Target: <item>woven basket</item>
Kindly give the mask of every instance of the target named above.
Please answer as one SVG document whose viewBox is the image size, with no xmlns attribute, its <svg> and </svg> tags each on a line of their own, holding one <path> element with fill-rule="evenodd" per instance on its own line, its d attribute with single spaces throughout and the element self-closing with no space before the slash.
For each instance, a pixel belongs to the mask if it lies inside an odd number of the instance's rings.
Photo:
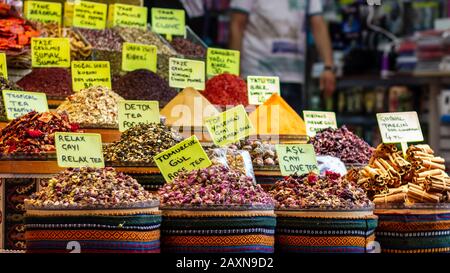
<svg viewBox="0 0 450 273">
<path fill-rule="evenodd" d="M 450 205 L 423 205 L 423 206 L 388 208 L 376 208 L 375 213 L 379 218 L 379 225 L 376 231 L 377 239 L 381 245 L 382 252 L 387 253 L 446 253 L 450 252 Z"/>
<path fill-rule="evenodd" d="M 260 210 L 238 211 L 224 210 L 220 211 L 216 210 L 212 211 L 178 210 L 167 210 L 163 209 L 163 222 L 161 226 L 161 231 L 162 235 L 161 246 L 162 252 L 177 253 L 274 253 L 274 236 L 276 221 L 275 215 L 272 210 Z"/>
<path fill-rule="evenodd" d="M 327 211 L 277 210 L 276 247 L 277 251 L 294 253 L 362 253 L 369 252 L 368 246 L 374 243 L 375 235 L 374 235 L 377 224 L 377 217 L 373 215 L 372 211 Z"/>
<path fill-rule="evenodd" d="M 157 208 L 144 208 L 142 209 L 98 210 L 28 210 L 25 217 L 26 227 L 25 237 L 28 253 L 68 253 L 75 251 L 82 253 L 160 253 L 160 234 L 161 214 Z"/>
</svg>

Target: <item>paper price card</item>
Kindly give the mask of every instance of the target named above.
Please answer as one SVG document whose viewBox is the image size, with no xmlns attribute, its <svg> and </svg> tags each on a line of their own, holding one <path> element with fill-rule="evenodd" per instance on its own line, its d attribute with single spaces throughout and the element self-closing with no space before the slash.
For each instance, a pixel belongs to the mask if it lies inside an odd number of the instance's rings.
<svg viewBox="0 0 450 273">
<path fill-rule="evenodd" d="M 0 76 L 6 79 L 8 79 L 7 67 L 6 54 L 2 52 L 0 54 Z"/>
<path fill-rule="evenodd" d="M 145 30 L 147 29 L 147 7 L 143 7 L 131 5 L 119 4 L 109 5 L 109 21 L 112 27 L 117 26 L 131 28 L 139 28 Z"/>
<path fill-rule="evenodd" d="M 174 88 L 184 88 L 191 87 L 198 90 L 205 90 L 205 63 L 201 61 L 192 60 L 175 58 L 170 58 L 169 67 L 169 85 Z"/>
<path fill-rule="evenodd" d="M 240 52 L 235 50 L 229 50 L 213 48 L 208 48 L 207 53 L 207 73 L 209 77 L 225 73 L 228 73 L 236 75 L 240 75 Z"/>
<path fill-rule="evenodd" d="M 66 68 L 70 67 L 70 42 L 68 38 L 32 38 L 31 41 L 32 67 L 57 67 Z"/>
<path fill-rule="evenodd" d="M 195 170 L 209 167 L 212 164 L 207 155 L 196 136 L 194 135 L 165 151 L 153 157 L 156 164 L 165 178 L 166 182 L 170 182 L 181 172 Z"/>
<path fill-rule="evenodd" d="M 33 111 L 41 112 L 48 112 L 48 107 L 47 98 L 45 93 L 31 92 L 19 91 L 7 90 L 3 90 L 3 101 L 4 101 L 7 118 L 8 120 L 12 120 Z"/>
<path fill-rule="evenodd" d="M 82 1 L 79 3 L 74 5 L 73 12 L 73 18 L 72 25 L 75 27 L 94 29 L 105 29 L 106 25 L 107 15 L 107 4 L 98 3 L 94 2 Z"/>
<path fill-rule="evenodd" d="M 261 105 L 274 93 L 280 94 L 280 84 L 279 77 L 271 77 L 251 76 L 247 76 L 247 85 L 249 101 L 250 105 Z"/>
<path fill-rule="evenodd" d="M 25 1 L 24 6 L 24 13 L 25 17 L 29 20 L 42 22 L 47 23 L 54 22 L 61 26 L 62 16 L 62 4 L 60 3 L 40 1 Z"/>
<path fill-rule="evenodd" d="M 56 149 L 58 166 L 67 168 L 91 167 L 96 168 L 104 168 L 104 161 L 102 149 L 102 140 L 100 134 L 71 133 L 55 132 L 55 145 Z"/>
<path fill-rule="evenodd" d="M 219 146 L 223 146 L 234 143 L 245 137 L 249 136 L 253 131 L 253 127 L 244 107 L 241 104 L 216 116 L 206 119 L 205 123 L 208 130 L 215 144 Z"/>
<path fill-rule="evenodd" d="M 381 113 L 377 114 L 377 119 L 381 134 L 383 143 L 391 143 L 414 142 L 420 142 L 424 140 L 420 124 L 418 117 L 417 112 L 396 112 L 394 113 Z"/>
<path fill-rule="evenodd" d="M 307 136 L 312 137 L 314 137 L 318 131 L 325 129 L 330 128 L 336 129 L 337 127 L 336 114 L 333 112 L 311 111 L 303 111 L 304 119 L 306 127 Z"/>
<path fill-rule="evenodd" d="M 125 101 L 119 101 L 118 115 L 119 123 L 119 131 L 122 132 L 126 130 L 139 124 L 160 123 L 159 105 L 159 101 L 134 101 L 129 100 Z"/>
<path fill-rule="evenodd" d="M 186 36 L 185 14 L 185 10 L 156 8 L 152 8 L 151 12 L 152 22 L 152 31 L 160 34 Z"/>
<path fill-rule="evenodd" d="M 317 161 L 315 153 L 314 148 L 311 144 L 297 144 L 293 145 L 276 145 L 276 150 L 278 155 L 281 172 L 283 176 L 300 175 L 306 174 L 312 172 L 319 173 Z"/>
<path fill-rule="evenodd" d="M 153 45 L 148 45 L 131 43 L 125 42 L 122 46 L 122 71 L 132 71 L 140 69 L 146 69 L 156 73 L 157 69 L 157 47 Z"/>
<path fill-rule="evenodd" d="M 76 92 L 94 86 L 102 86 L 111 89 L 111 82 L 110 65 L 108 61 L 73 61 L 71 68 L 73 90 Z"/>
</svg>

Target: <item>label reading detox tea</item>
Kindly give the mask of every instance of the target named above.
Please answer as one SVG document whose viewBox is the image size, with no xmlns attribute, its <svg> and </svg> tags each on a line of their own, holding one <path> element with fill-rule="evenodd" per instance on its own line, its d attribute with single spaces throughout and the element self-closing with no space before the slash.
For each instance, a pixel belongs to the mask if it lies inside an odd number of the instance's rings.
<svg viewBox="0 0 450 273">
<path fill-rule="evenodd" d="M 32 67 L 57 67 L 66 68 L 70 67 L 70 42 L 68 38 L 31 38 L 31 45 Z"/>
<path fill-rule="evenodd" d="M 30 112 L 35 111 L 42 113 L 48 111 L 48 107 L 47 98 L 45 93 L 31 92 L 20 91 L 6 90 L 2 90 L 7 119 L 12 120 L 16 118 L 20 117 Z"/>
<path fill-rule="evenodd" d="M 119 131 L 122 132 L 139 124 L 160 123 L 159 105 L 159 101 L 137 101 L 127 100 L 125 101 L 119 101 L 118 115 L 119 123 Z"/>
<path fill-rule="evenodd" d="M 205 90 L 205 63 L 202 61 L 174 58 L 170 58 L 169 67 L 169 83 L 170 87 L 177 88 L 183 88 L 191 87 L 198 90 Z"/>
<path fill-rule="evenodd" d="M 111 82 L 110 65 L 108 61 L 73 61 L 71 69 L 73 90 L 76 92 L 94 86 L 102 86 L 111 89 Z"/>
<path fill-rule="evenodd" d="M 66 168 L 92 167 L 97 168 L 104 168 L 104 161 L 102 149 L 102 140 L 100 134 L 71 133 L 55 132 L 55 144 L 57 156 L 58 166 Z"/>
<path fill-rule="evenodd" d="M 40 1 L 24 1 L 24 15 L 28 20 L 37 21 L 45 23 L 50 23 L 52 22 L 61 25 L 62 17 L 62 5 L 63 4 L 59 3 Z"/>
<path fill-rule="evenodd" d="M 276 145 L 276 150 L 278 155 L 281 172 L 283 176 L 300 175 L 306 174 L 312 172 L 319 172 L 317 161 L 315 153 L 314 148 L 311 144 L 298 144 L 294 145 Z"/>
</svg>

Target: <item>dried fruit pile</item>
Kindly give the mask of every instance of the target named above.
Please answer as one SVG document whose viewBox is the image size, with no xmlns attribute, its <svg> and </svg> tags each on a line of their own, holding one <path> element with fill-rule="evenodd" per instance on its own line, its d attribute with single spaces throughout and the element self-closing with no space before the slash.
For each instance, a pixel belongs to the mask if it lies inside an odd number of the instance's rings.
<svg viewBox="0 0 450 273">
<path fill-rule="evenodd" d="M 70 121 L 80 124 L 80 126 L 99 126 L 118 127 L 118 102 L 124 99 L 107 88 L 97 86 L 99 87 L 92 87 L 80 91 L 66 98 L 66 99 L 57 109 L 57 113 L 66 113 L 69 117 Z"/>
<path fill-rule="evenodd" d="M 231 105 L 235 106 L 241 104 L 245 106 L 249 105 L 247 91 L 247 86 L 244 80 L 243 80 L 238 76 L 226 73 L 224 74 L 218 75 L 208 80 L 206 84 L 206 89 L 201 93 L 213 104 L 223 106 Z"/>
<path fill-rule="evenodd" d="M 223 166 L 213 166 L 205 169 L 182 173 L 172 182 L 168 183 L 159 190 L 160 199 L 162 207 L 206 207 L 210 206 L 214 207 L 221 206 L 273 206 L 273 200 L 260 186 L 255 184 L 252 178 L 244 175 L 237 171 L 231 170 Z"/>
<path fill-rule="evenodd" d="M 241 140 L 238 144 L 230 145 L 229 149 L 241 150 L 245 150 L 249 152 L 254 166 L 256 167 L 273 166 L 278 166 L 279 162 L 277 157 L 275 145 L 271 144 L 271 143 L 260 140 L 253 140 L 248 139 L 244 140 Z"/>
<path fill-rule="evenodd" d="M 129 129 L 122 133 L 120 140 L 108 145 L 104 146 L 104 159 L 108 162 L 123 162 L 154 163 L 153 158 L 156 155 L 168 149 L 181 141 L 182 137 L 177 133 L 164 125 L 158 124 L 142 124 Z"/>
<path fill-rule="evenodd" d="M 205 58 L 206 54 L 206 49 L 202 46 L 195 43 L 187 39 L 180 37 L 175 37 L 171 42 L 172 47 L 180 54 L 184 55 L 185 57 L 194 58 Z"/>
<path fill-rule="evenodd" d="M 36 30 L 24 19 L 12 17 L 5 18 L 0 18 L 0 50 L 4 51 L 7 50 L 15 50 L 19 51 L 30 45 L 32 37 L 39 37 L 40 33 Z M 2 8 L 4 7 L 2 4 Z"/>
<path fill-rule="evenodd" d="M 0 92 L 2 92 L 2 90 L 11 90 L 22 91 L 23 89 L 15 84 L 15 83 L 9 81 L 3 77 L 0 77 Z M 6 120 L 6 112 L 4 104 L 3 99 L 0 99 L 0 119 Z"/>
<path fill-rule="evenodd" d="M 28 209 L 32 208 L 37 209 L 47 208 L 54 209 L 64 209 L 68 208 L 72 209 L 105 208 L 126 208 L 152 206 L 157 203 L 157 197 L 144 190 L 142 186 L 137 181 L 131 177 L 122 173 L 118 173 L 112 168 L 94 169 L 96 168 L 85 168 L 75 169 L 69 168 L 58 174 L 49 180 L 48 185 L 40 191 L 31 195 L 30 199 L 25 199 L 25 204 Z"/>
<path fill-rule="evenodd" d="M 317 133 L 314 137 L 310 139 L 310 143 L 314 146 L 316 154 L 321 155 L 327 155 L 339 158 L 343 162 L 346 164 L 367 164 L 369 161 L 374 149 L 367 143 L 349 130 L 343 125 L 340 129 L 325 129 Z"/>
<path fill-rule="evenodd" d="M 281 209 L 343 209 L 348 210 L 370 208 L 372 204 L 363 189 L 359 188 L 355 183 L 350 181 L 336 173 L 331 172 L 327 172 L 322 176 L 312 173 L 298 177 L 288 177 L 276 182 L 273 188 L 269 193 L 273 196 L 276 208 Z"/>
<path fill-rule="evenodd" d="M 54 140 L 54 136 L 55 132 L 77 132 L 78 126 L 74 124 L 70 124 L 66 116 L 61 116 L 55 113 L 47 112 L 43 113 L 31 112 L 10 122 L 0 133 L 0 154 L 35 154 L 51 152 L 55 151 Z"/>
<path fill-rule="evenodd" d="M 32 72 L 28 74 L 21 79 L 17 83 L 20 87 L 27 91 L 38 92 L 42 92 L 46 93 L 50 97 L 66 97 L 73 94 L 72 85 L 72 79 L 71 74 L 69 70 L 64 68 L 34 68 Z"/>
</svg>

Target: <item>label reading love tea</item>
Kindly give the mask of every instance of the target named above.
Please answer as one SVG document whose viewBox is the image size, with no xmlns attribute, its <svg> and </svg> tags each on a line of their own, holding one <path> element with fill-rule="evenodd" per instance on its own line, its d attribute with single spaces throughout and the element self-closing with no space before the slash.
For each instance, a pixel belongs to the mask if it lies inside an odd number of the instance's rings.
<svg viewBox="0 0 450 273">
<path fill-rule="evenodd" d="M 81 1 L 80 3 L 74 5 L 73 10 L 73 16 L 72 25 L 75 27 L 94 29 L 105 29 L 106 25 L 107 15 L 107 5 L 105 4 L 85 1 Z"/>
<path fill-rule="evenodd" d="M 208 48 L 207 53 L 207 71 L 208 77 L 210 77 L 224 73 L 228 73 L 236 75 L 240 75 L 240 52 L 235 50 L 229 50 L 213 48 Z"/>
<path fill-rule="evenodd" d="M 261 105 L 274 93 L 280 94 L 280 84 L 279 77 L 273 77 L 251 76 L 247 76 L 247 85 L 249 101 L 250 105 Z"/>
<path fill-rule="evenodd" d="M 86 167 L 101 168 L 105 168 L 102 147 L 102 140 L 100 134 L 71 133 L 55 132 L 55 143 L 58 166 L 65 168 L 73 168 Z"/>
<path fill-rule="evenodd" d="M 6 79 L 8 79 L 7 67 L 6 54 L 2 52 L 0 54 L 0 76 Z"/>
<path fill-rule="evenodd" d="M 61 26 L 62 16 L 62 5 L 63 4 L 59 3 L 40 1 L 24 1 L 24 15 L 28 20 L 37 21 L 45 23 L 56 23 Z"/>
<path fill-rule="evenodd" d="M 170 58 L 169 67 L 169 83 L 170 87 L 177 88 L 183 88 L 191 87 L 198 90 L 205 90 L 205 63 L 201 61 L 192 60 L 175 58 Z"/>
<path fill-rule="evenodd" d="M 212 164 L 203 148 L 195 135 L 191 137 L 163 152 L 153 157 L 156 164 L 165 178 L 166 182 L 171 182 L 180 172 L 184 172 L 194 170 L 206 168 Z"/>
<path fill-rule="evenodd" d="M 139 28 L 145 30 L 147 29 L 147 7 L 143 7 L 131 5 L 121 4 L 114 4 L 109 6 L 109 21 L 112 27 L 117 26 L 131 28 Z"/>
<path fill-rule="evenodd" d="M 317 132 L 328 128 L 337 129 L 337 126 L 336 115 L 334 112 L 312 111 L 303 111 L 304 119 L 306 127 L 307 136 L 311 137 L 315 136 Z"/>
<path fill-rule="evenodd" d="M 248 136 L 252 133 L 253 127 L 244 107 L 241 104 L 216 116 L 206 119 L 205 124 L 215 144 L 219 146 L 224 146 L 233 143 L 238 142 L 239 140 Z"/>
<path fill-rule="evenodd" d="M 65 68 L 70 67 L 70 42 L 68 38 L 31 38 L 31 45 L 32 67 L 58 67 Z"/>
<path fill-rule="evenodd" d="M 185 15 L 185 11 L 183 10 L 174 9 L 152 8 L 151 12 L 152 20 L 152 31 L 160 34 L 186 36 Z"/>
<path fill-rule="evenodd" d="M 281 172 L 283 176 L 300 175 L 306 174 L 312 172 L 319 172 L 317 161 L 315 153 L 314 148 L 311 144 L 296 144 L 294 145 L 276 145 L 276 149 L 279 160 L 280 168 Z"/>
<path fill-rule="evenodd" d="M 156 73 L 157 69 L 157 47 L 153 45 L 148 45 L 131 43 L 125 42 L 122 47 L 122 71 L 132 71 L 140 69 L 146 69 Z"/>
<path fill-rule="evenodd" d="M 111 89 L 111 82 L 110 65 L 108 61 L 73 61 L 71 69 L 73 90 L 76 92 L 94 86 L 102 86 Z"/>
<path fill-rule="evenodd" d="M 377 113 L 377 119 L 380 131 L 382 137 L 383 143 L 399 143 L 416 142 L 420 142 L 424 140 L 420 124 L 418 117 L 417 112 L 397 112 L 393 113 Z"/>
<path fill-rule="evenodd" d="M 12 120 L 16 118 L 20 117 L 30 112 L 35 111 L 42 113 L 48 111 L 48 107 L 47 98 L 45 93 L 31 92 L 19 91 L 7 90 L 3 90 L 3 99 L 8 120 Z"/>
<path fill-rule="evenodd" d="M 126 130 L 139 124 L 160 123 L 159 105 L 159 101 L 134 101 L 129 100 L 125 101 L 119 101 L 118 115 L 119 123 L 119 131 L 122 132 Z"/>
</svg>

